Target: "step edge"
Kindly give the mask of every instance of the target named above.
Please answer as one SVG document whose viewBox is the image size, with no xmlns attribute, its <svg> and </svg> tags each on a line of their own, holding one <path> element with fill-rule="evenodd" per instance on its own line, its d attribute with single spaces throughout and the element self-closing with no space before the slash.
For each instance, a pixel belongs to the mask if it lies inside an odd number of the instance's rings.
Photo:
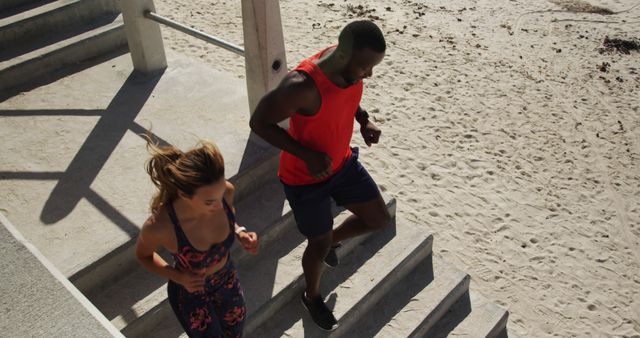
<svg viewBox="0 0 640 338">
<path fill-rule="evenodd" d="M 339 319 L 340 325 L 336 331 L 330 336 L 339 336 L 352 329 L 353 325 L 370 309 L 381 299 L 387 294 L 389 290 L 400 283 L 418 264 L 426 259 L 432 254 L 433 242 L 433 234 L 427 234 L 418 245 L 413 249 L 392 269 L 359 300 L 345 313 Z"/>
<path fill-rule="evenodd" d="M 25 66 L 34 62 L 51 57 L 57 54 L 65 52 L 67 49 L 75 47 L 80 44 L 89 42 L 104 35 L 119 31 L 121 30 L 124 35 L 124 23 L 121 15 L 114 22 L 88 31 L 83 33 L 41 48 L 34 50 L 30 52 L 0 63 L 0 77 L 4 73 L 19 67 Z"/>
<path fill-rule="evenodd" d="M 32 20 L 38 20 L 42 18 L 45 18 L 52 13 L 59 11 L 63 11 L 77 6 L 89 5 L 87 1 L 110 1 L 114 3 L 114 7 L 113 10 L 118 10 L 117 1 L 107 0 L 76 0 L 66 1 L 58 0 L 32 9 L 6 18 L 0 19 L 0 30 L 16 25 Z"/>
<path fill-rule="evenodd" d="M 441 259 L 434 257 L 433 262 L 435 266 L 440 266 L 445 267 L 450 270 L 452 274 L 457 273 L 462 277 L 444 296 L 434 309 L 422 320 L 409 336 L 410 337 L 424 337 L 443 317 L 446 313 L 465 293 L 469 292 L 469 288 L 471 279 L 470 275 L 447 262 Z M 434 280 L 438 277 L 434 276 Z"/>
</svg>

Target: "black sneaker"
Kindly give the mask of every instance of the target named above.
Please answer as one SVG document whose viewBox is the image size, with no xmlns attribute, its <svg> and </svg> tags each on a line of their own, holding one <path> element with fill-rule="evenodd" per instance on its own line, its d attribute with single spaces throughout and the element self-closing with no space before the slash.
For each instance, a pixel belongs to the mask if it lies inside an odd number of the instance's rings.
<svg viewBox="0 0 640 338">
<path fill-rule="evenodd" d="M 308 311 L 314 322 L 322 329 L 326 331 L 333 331 L 338 327 L 338 323 L 332 312 L 326 305 L 321 297 L 313 299 L 308 299 L 303 291 L 301 299 L 304 306 Z"/>
<path fill-rule="evenodd" d="M 330 250 L 326 256 L 324 260 L 324 262 L 327 266 L 331 267 L 335 267 L 340 264 L 339 263 L 339 259 L 336 252 L 336 249 L 340 247 L 342 245 L 339 243 L 333 246 L 332 246 Z"/>
</svg>

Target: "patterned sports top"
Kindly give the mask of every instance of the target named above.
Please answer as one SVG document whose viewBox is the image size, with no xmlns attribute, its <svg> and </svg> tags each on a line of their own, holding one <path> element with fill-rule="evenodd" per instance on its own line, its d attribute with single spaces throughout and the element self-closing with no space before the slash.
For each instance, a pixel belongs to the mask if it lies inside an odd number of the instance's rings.
<svg viewBox="0 0 640 338">
<path fill-rule="evenodd" d="M 189 270 L 195 273 L 203 272 L 207 268 L 212 265 L 217 264 L 227 256 L 234 240 L 235 231 L 235 216 L 225 200 L 223 198 L 223 206 L 229 222 L 230 232 L 223 242 L 214 244 L 206 251 L 201 251 L 195 248 L 189 241 L 180 225 L 174 208 L 172 204 L 168 204 L 168 212 L 175 229 L 178 247 L 177 253 L 173 254 L 176 267 L 180 270 Z"/>
</svg>

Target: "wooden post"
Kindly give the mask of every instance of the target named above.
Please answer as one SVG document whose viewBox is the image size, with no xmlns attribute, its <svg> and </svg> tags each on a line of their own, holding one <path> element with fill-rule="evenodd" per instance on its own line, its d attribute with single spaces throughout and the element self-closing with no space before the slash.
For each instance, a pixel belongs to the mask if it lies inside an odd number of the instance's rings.
<svg viewBox="0 0 640 338">
<path fill-rule="evenodd" d="M 277 86 L 287 73 L 287 69 L 283 35 L 279 5 L 279 0 L 242 0 L 242 12 L 245 58 L 245 66 L 250 112 L 252 114 L 261 98 L 269 91 Z"/>
<path fill-rule="evenodd" d="M 155 11 L 153 0 L 121 0 L 120 5 L 123 17 L 128 44 L 133 63 L 135 70 L 145 73 L 151 73 L 167 68 L 167 63 L 160 28 L 158 23 L 144 17 L 145 10 Z"/>
</svg>

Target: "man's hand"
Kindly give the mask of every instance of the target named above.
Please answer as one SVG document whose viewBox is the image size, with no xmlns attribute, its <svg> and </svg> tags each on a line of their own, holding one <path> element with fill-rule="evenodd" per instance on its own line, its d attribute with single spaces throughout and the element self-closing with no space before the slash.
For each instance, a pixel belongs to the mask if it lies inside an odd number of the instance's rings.
<svg viewBox="0 0 640 338">
<path fill-rule="evenodd" d="M 259 242 L 257 234 L 253 232 L 242 231 L 237 235 L 238 239 L 245 251 L 255 255 L 258 251 L 259 246 Z"/>
<path fill-rule="evenodd" d="M 361 126 L 360 131 L 367 146 L 369 146 L 369 147 L 373 144 L 378 144 L 381 133 L 381 130 L 374 125 L 372 121 L 368 121 L 366 124 Z"/>
<path fill-rule="evenodd" d="M 313 151 L 309 151 L 303 159 L 312 177 L 318 179 L 325 178 L 331 175 L 332 159 L 325 153 Z"/>
</svg>

